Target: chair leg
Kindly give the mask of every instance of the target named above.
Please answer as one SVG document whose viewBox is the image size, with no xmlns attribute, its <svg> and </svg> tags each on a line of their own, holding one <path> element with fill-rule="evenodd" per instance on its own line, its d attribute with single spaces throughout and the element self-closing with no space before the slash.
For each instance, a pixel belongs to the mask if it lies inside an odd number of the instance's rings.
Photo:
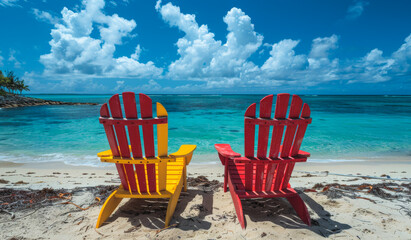
<svg viewBox="0 0 411 240">
<path fill-rule="evenodd" d="M 104 204 L 99 214 L 98 220 L 97 221 L 96 228 L 99 228 L 108 218 L 117 207 L 122 200 L 122 198 L 118 198 L 114 195 L 118 192 L 117 191 L 116 189 L 107 199 Z"/>
<path fill-rule="evenodd" d="M 187 192 L 187 166 L 184 166 L 183 174 L 184 172 L 183 176 L 184 180 L 183 178 L 184 183 L 183 184 L 184 188 L 184 192 Z"/>
<path fill-rule="evenodd" d="M 225 161 L 224 172 L 224 182 L 223 189 L 224 187 L 224 192 L 227 192 L 227 187 L 228 183 L 227 178 L 228 180 L 228 160 Z"/>
<path fill-rule="evenodd" d="M 182 178 L 181 177 L 179 183 L 176 187 L 176 189 L 174 193 L 170 198 L 167 209 L 166 217 L 165 222 L 165 227 L 168 227 L 175 210 L 182 188 L 183 182 L 183 175 Z"/>
<path fill-rule="evenodd" d="M 291 197 L 287 197 L 287 199 L 293 207 L 297 214 L 303 222 L 309 226 L 311 226 L 311 221 L 310 216 L 308 212 L 307 208 L 304 202 L 298 194 L 295 195 Z"/>
<path fill-rule="evenodd" d="M 245 230 L 245 222 L 242 205 L 241 200 L 235 191 L 235 189 L 231 181 L 231 179 L 232 178 L 228 177 L 228 182 L 229 188 L 233 201 L 237 216 L 238 219 L 243 230 L 244 228 Z"/>
</svg>

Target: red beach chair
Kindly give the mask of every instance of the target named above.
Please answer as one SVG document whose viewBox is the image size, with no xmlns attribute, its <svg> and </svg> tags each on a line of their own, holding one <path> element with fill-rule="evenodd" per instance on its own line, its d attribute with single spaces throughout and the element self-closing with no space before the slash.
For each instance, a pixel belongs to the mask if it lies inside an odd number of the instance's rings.
<svg viewBox="0 0 411 240">
<path fill-rule="evenodd" d="M 224 182 L 224 190 L 226 193 L 228 184 L 238 218 L 242 228 L 245 229 L 245 223 L 241 201 L 241 199 L 252 198 L 268 198 L 285 197 L 291 204 L 302 221 L 310 226 L 310 217 L 305 204 L 296 191 L 289 184 L 290 177 L 296 162 L 305 162 L 310 154 L 299 149 L 301 145 L 307 126 L 311 122 L 309 106 L 303 102 L 299 96 L 293 95 L 289 112 L 288 117 L 286 117 L 290 94 L 278 94 L 275 109 L 274 118 L 271 118 L 273 95 L 269 95 L 263 98 L 260 103 L 259 117 L 256 117 L 256 104 L 254 103 L 249 106 L 245 113 L 244 143 L 245 151 L 244 157 L 232 150 L 230 144 L 215 144 L 220 160 L 225 167 Z M 258 128 L 258 143 L 256 157 L 254 153 L 256 125 Z M 269 142 L 269 132 L 272 125 L 272 135 L 271 142 Z M 268 144 L 270 144 L 268 156 L 267 153 Z"/>
</svg>

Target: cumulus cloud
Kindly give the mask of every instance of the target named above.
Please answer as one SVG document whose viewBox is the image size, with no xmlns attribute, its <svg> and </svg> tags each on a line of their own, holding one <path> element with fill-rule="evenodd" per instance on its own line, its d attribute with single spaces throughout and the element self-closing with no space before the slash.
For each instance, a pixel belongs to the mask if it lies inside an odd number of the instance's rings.
<svg viewBox="0 0 411 240">
<path fill-rule="evenodd" d="M 307 59 L 305 55 L 296 55 L 294 49 L 300 41 L 296 40 L 286 39 L 274 44 L 273 44 L 270 52 L 270 56 L 265 62 L 261 68 L 266 74 L 272 78 L 287 78 L 286 74 L 287 75 L 293 71 L 297 71 L 306 69 L 307 63 Z"/>
<path fill-rule="evenodd" d="M 160 2 L 157 2 L 156 7 L 157 11 L 159 11 L 164 21 L 167 22 L 170 26 L 178 28 L 185 33 L 185 36 L 177 40 L 178 53 L 181 57 L 169 65 L 168 70 L 169 70 L 168 75 L 176 79 L 193 78 L 202 78 L 204 75 L 203 71 L 204 67 L 209 66 L 214 54 L 221 45 L 221 42 L 214 39 L 214 34 L 209 32 L 207 25 L 198 25 L 195 19 L 195 15 L 189 14 L 184 14 L 180 12 L 180 8 L 169 3 L 160 7 Z"/>
<path fill-rule="evenodd" d="M 130 86 L 122 79 L 116 81 L 115 90 L 129 89 L 139 91 L 158 91 L 162 90 L 173 91 L 188 91 L 196 88 L 209 89 L 236 87 L 248 88 L 253 87 L 292 86 L 311 86 L 330 81 L 357 82 L 365 82 L 372 83 L 392 80 L 396 76 L 406 76 L 411 74 L 411 35 L 406 38 L 404 43 L 393 54 L 385 54 L 377 48 L 370 51 L 364 56 L 353 59 L 340 59 L 333 53 L 339 46 L 339 36 L 335 35 L 318 37 L 312 40 L 311 47 L 308 51 L 298 52 L 299 39 L 284 39 L 277 42 L 263 42 L 263 36 L 255 31 L 251 18 L 239 8 L 233 7 L 221 20 L 226 24 L 227 34 L 225 40 L 216 40 L 215 35 L 206 24 L 199 24 L 194 14 L 183 13 L 179 7 L 171 3 L 163 4 L 158 0 L 154 8 L 168 25 L 182 32 L 183 36 L 176 41 L 178 58 L 169 64 L 165 73 L 151 61 L 144 63 L 140 62 L 143 47 L 137 43 L 129 56 L 113 57 L 117 46 L 123 44 L 124 39 L 132 37 L 132 33 L 137 25 L 134 20 L 127 20 L 116 14 L 108 15 L 103 12 L 105 4 L 104 0 L 86 0 L 75 11 L 64 8 L 61 12 L 61 19 L 43 11 L 33 9 L 33 13 L 38 20 L 46 21 L 54 25 L 51 32 L 50 53 L 41 56 L 40 60 L 45 67 L 44 75 L 53 74 L 70 74 L 70 76 L 113 77 L 141 79 L 152 79 L 144 84 Z M 153 79 L 193 80 L 197 82 L 171 88 L 162 86 Z M 367 2 L 355 1 L 349 13 L 357 17 L 361 14 Z M 268 57 L 259 64 L 252 62 L 254 53 L 260 58 L 267 55 L 263 50 L 269 50 Z M 76 80 L 71 83 L 62 83 L 59 85 L 74 89 L 84 81 Z M 94 83 L 90 88 L 100 86 Z"/>
<path fill-rule="evenodd" d="M 162 5 L 161 1 L 157 1 L 155 8 L 160 14 L 163 20 L 172 27 L 176 27 L 185 34 L 176 44 L 178 49 L 179 58 L 169 65 L 166 77 L 176 80 L 196 80 L 206 82 L 202 86 L 208 88 L 260 86 L 275 86 L 287 84 L 292 85 L 310 86 L 325 82 L 338 80 L 348 82 L 378 82 L 389 81 L 395 76 L 409 74 L 411 70 L 411 35 L 407 37 L 404 44 L 390 56 L 385 57 L 380 49 L 373 49 L 363 57 L 343 60 L 333 56 L 333 52 L 339 47 L 338 43 L 339 38 L 336 34 L 328 37 L 320 37 L 313 39 L 310 51 L 306 54 L 297 53 L 295 49 L 301 40 L 285 39 L 275 43 L 263 43 L 263 36 L 255 32 L 250 17 L 240 9 L 233 7 L 222 19 L 227 25 L 226 43 L 216 40 L 214 35 L 205 24 L 199 25 L 196 20 L 195 15 L 182 13 L 179 7 L 169 3 Z M 363 1 L 355 1 L 348 11 L 348 18 L 353 19 L 359 17 L 368 3 Z M 260 53 L 264 50 L 263 46 L 271 49 L 268 59 L 260 66 L 249 60 L 254 53 Z"/>
<path fill-rule="evenodd" d="M 104 0 L 88 0 L 82 2 L 82 9 L 79 11 L 68 10 L 65 6 L 61 12 L 62 16 L 59 22 L 54 24 L 54 29 L 51 30 L 52 39 L 49 43 L 51 47 L 51 53 L 40 56 L 40 61 L 45 67 L 45 74 L 71 74 L 85 76 L 125 77 L 143 78 L 160 76 L 162 72 L 162 68 L 157 68 L 152 61 L 145 63 L 139 62 L 137 57 L 140 53 L 140 46 L 138 45 L 135 52 L 130 57 L 124 56 L 115 58 L 114 53 L 116 49 L 116 45 L 122 45 L 124 37 L 130 37 L 132 32 L 136 26 L 135 21 L 122 18 L 116 14 L 111 15 L 105 15 L 102 10 L 105 5 Z M 98 30 L 100 39 L 91 37 L 92 30 Z"/>
<path fill-rule="evenodd" d="M 198 79 L 200 80 L 222 78 L 220 79 L 233 78 L 255 67 L 255 65 L 247 60 L 262 44 L 263 37 L 254 31 L 254 26 L 251 22 L 251 18 L 238 8 L 232 8 L 223 19 L 227 26 L 228 33 L 226 43 L 216 40 L 214 33 L 210 32 L 207 25 L 203 25 L 199 26 L 195 19 L 195 15 L 181 13 L 180 8 L 170 3 L 163 5 L 158 1 L 155 7 L 165 22 L 185 33 L 184 37 L 177 40 L 178 53 L 181 57 L 170 64 L 168 68 L 168 76 L 174 79 Z"/>
<path fill-rule="evenodd" d="M 382 51 L 376 48 L 372 50 L 354 64 L 349 66 L 345 70 L 346 74 L 350 76 L 350 80 L 349 83 L 358 82 L 367 82 L 371 83 L 380 82 L 384 82 L 390 80 L 394 77 L 410 76 L 411 72 L 411 34 L 405 39 L 405 43 L 401 45 L 399 49 L 392 53 L 391 56 L 385 57 Z"/>
<path fill-rule="evenodd" d="M 178 53 L 180 57 L 169 65 L 167 76 L 173 79 L 189 79 L 207 81 L 207 88 L 255 85 L 274 85 L 284 83 L 291 83 L 300 82 L 302 78 L 308 84 L 313 84 L 317 82 L 335 80 L 338 66 L 338 59 L 329 59 L 330 52 L 338 47 L 338 38 L 335 34 L 330 37 L 318 38 L 313 40 L 312 49 L 308 55 L 297 54 L 294 49 L 298 44 L 299 40 L 286 39 L 274 44 L 267 43 L 263 44 L 263 36 L 255 31 L 250 17 L 240 9 L 233 7 L 222 19 L 227 25 L 227 33 L 225 44 L 214 39 L 214 34 L 204 25 L 199 26 L 195 19 L 195 15 L 181 13 L 180 8 L 170 3 L 163 5 L 158 1 L 155 7 L 165 22 L 186 34 L 177 41 Z M 258 53 L 262 46 L 271 48 L 269 57 L 261 67 L 249 60 L 254 53 Z"/>
<path fill-rule="evenodd" d="M 349 6 L 347 11 L 346 18 L 346 19 L 351 20 L 357 19 L 357 18 L 361 16 L 364 10 L 364 7 L 368 5 L 369 3 L 365 1 L 359 0 L 355 0 L 352 5 Z"/>
<path fill-rule="evenodd" d="M 405 43 L 401 45 L 399 49 L 392 54 L 392 56 L 395 60 L 396 61 L 396 65 L 394 66 L 397 72 L 406 73 L 410 73 L 411 71 L 411 34 L 405 39 Z"/>
</svg>

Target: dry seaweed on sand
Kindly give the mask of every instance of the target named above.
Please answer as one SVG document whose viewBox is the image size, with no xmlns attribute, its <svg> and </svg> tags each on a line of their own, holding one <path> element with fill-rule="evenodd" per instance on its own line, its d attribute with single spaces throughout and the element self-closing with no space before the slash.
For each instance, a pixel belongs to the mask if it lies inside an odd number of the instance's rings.
<svg viewBox="0 0 411 240">
<path fill-rule="evenodd" d="M 217 180 L 211 180 L 213 181 L 208 180 L 208 178 L 204 176 L 199 176 L 195 178 L 191 177 L 189 177 L 187 178 L 188 186 L 200 188 L 201 186 L 203 191 L 213 191 L 218 188 L 222 186 L 222 184 Z"/>
<path fill-rule="evenodd" d="M 347 196 L 351 198 L 359 198 L 368 200 L 372 202 L 376 202 L 374 200 L 364 197 L 357 195 L 362 193 L 369 194 L 382 199 L 388 200 L 404 198 L 411 199 L 411 184 L 409 183 L 400 184 L 394 183 L 384 183 L 370 184 L 366 183 L 362 184 L 347 185 L 343 184 L 334 183 L 325 185 L 321 184 L 317 184 L 313 186 L 313 189 L 321 189 L 320 192 L 328 197 L 332 199 L 336 198 L 340 198 L 343 196 Z"/>
<path fill-rule="evenodd" d="M 61 189 L 45 188 L 41 190 L 22 190 L 18 189 L 6 188 L 0 189 L 0 210 L 9 211 L 16 211 L 25 209 L 30 208 L 32 209 L 51 205 L 55 203 L 61 203 L 62 200 L 64 204 L 68 204 L 71 200 L 71 196 L 77 192 L 86 190 L 92 192 L 97 199 L 98 197 L 100 205 L 109 195 L 116 187 L 114 186 L 96 186 L 98 187 L 77 188 L 70 190 Z"/>
</svg>

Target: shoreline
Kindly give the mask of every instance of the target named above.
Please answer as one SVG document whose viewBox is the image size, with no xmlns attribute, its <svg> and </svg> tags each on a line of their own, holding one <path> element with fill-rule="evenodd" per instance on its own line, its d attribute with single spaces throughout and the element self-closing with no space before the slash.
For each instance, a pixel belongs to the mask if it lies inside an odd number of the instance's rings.
<svg viewBox="0 0 411 240">
<path fill-rule="evenodd" d="M 90 155 L 75 155 L 63 153 L 46 153 L 48 154 L 34 155 L 20 155 L 22 154 L 14 155 L 15 154 L 7 155 L 0 155 L 0 167 L 2 166 L 2 162 L 12 162 L 18 164 L 30 164 L 34 162 L 37 164 L 49 164 L 58 163 L 70 166 L 82 167 L 103 168 L 109 164 L 100 162 L 96 154 Z M 322 156 L 315 158 L 312 157 L 308 158 L 307 163 L 314 164 L 346 164 L 362 162 L 375 162 L 377 163 L 382 162 L 411 163 L 411 156 L 407 155 L 391 154 L 393 155 L 382 155 L 373 157 L 355 156 L 350 157 L 348 156 L 343 156 L 339 158 L 333 158 Z M 210 153 L 196 154 L 190 164 L 191 165 L 221 165 L 221 163 L 216 152 Z"/>
<path fill-rule="evenodd" d="M 0 179 L 8 181 L 7 184 L 0 184 L 0 188 L 4 187 L 9 188 L 23 188 L 40 189 L 48 187 L 55 188 L 69 188 L 93 186 L 102 185 L 119 184 L 118 174 L 114 164 L 101 167 L 83 166 L 77 166 L 65 164 L 61 162 L 25 163 L 17 163 L 4 161 L 0 161 Z M 314 162 L 309 162 L 296 164 L 290 182 L 292 183 L 293 178 L 297 179 L 308 172 L 312 175 L 319 175 L 319 178 L 328 178 L 334 181 L 356 179 L 355 175 L 374 177 L 382 177 L 390 176 L 385 179 L 366 179 L 373 183 L 384 181 L 394 181 L 391 179 L 403 179 L 411 181 L 409 173 L 411 173 L 411 163 L 410 159 L 405 158 L 403 159 L 394 161 L 376 160 L 367 160 L 351 162 L 326 162 L 322 163 Z M 211 180 L 223 181 L 224 168 L 219 162 L 215 164 L 204 164 L 198 163 L 188 165 L 187 172 L 189 177 L 207 176 Z M 297 180 L 293 187 L 302 187 L 301 182 Z M 340 176 L 331 174 L 345 174 L 353 176 Z M 359 177 L 357 180 L 359 182 L 365 179 Z M 15 184 L 21 181 L 28 184 Z M 72 181 L 74 178 L 81 181 Z"/>
<path fill-rule="evenodd" d="M 52 105 L 99 105 L 96 103 L 91 103 L 71 102 L 67 102 L 48 100 L 37 98 L 18 96 L 20 95 L 7 95 L 3 96 L 0 96 L 0 108 L 9 108 L 26 107 L 31 106 Z"/>
</svg>

